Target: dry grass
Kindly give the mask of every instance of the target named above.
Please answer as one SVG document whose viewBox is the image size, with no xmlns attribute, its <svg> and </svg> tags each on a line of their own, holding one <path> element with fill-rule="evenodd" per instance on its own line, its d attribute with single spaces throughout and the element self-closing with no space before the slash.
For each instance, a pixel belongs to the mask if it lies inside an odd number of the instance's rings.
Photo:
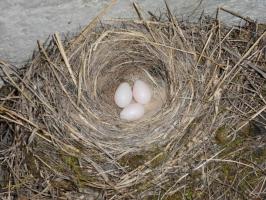
<svg viewBox="0 0 266 200">
<path fill-rule="evenodd" d="M 163 14 L 160 21 L 153 15 L 146 21 L 137 5 L 133 4 L 140 19 L 115 21 L 106 24 L 100 23 L 95 19 L 77 36 L 63 42 L 57 33 L 45 44 L 38 42 L 39 51 L 31 63 L 17 71 L 6 62 L 0 61 L 6 86 L 1 89 L 3 93 L 0 97 L 0 159 L 3 176 L 0 186 L 0 195 L 5 199 L 169 199 L 264 199 L 266 194 L 266 147 L 265 130 L 259 131 L 258 123 L 265 122 L 266 99 L 265 24 L 258 24 L 248 19 L 243 27 L 230 27 L 216 19 L 203 17 L 196 23 L 177 20 L 167 6 L 167 13 Z M 119 119 L 119 112 L 113 102 L 113 92 L 117 85 L 126 79 L 132 81 L 140 76 L 155 87 L 155 92 L 159 94 L 162 89 L 166 94 L 160 110 L 136 122 L 128 123 Z M 219 8 L 217 12 L 231 12 Z"/>
</svg>

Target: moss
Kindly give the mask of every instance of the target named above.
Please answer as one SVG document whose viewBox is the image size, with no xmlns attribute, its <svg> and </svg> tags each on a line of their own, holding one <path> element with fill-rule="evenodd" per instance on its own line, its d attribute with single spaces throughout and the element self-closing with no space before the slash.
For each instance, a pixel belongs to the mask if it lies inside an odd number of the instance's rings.
<svg viewBox="0 0 266 200">
<path fill-rule="evenodd" d="M 251 127 L 249 123 L 243 127 L 240 131 L 239 134 L 243 137 L 248 137 L 252 135 L 253 133 L 252 132 L 254 131 Z"/>
<path fill-rule="evenodd" d="M 39 178 L 41 177 L 40 172 L 40 171 L 37 165 L 37 161 L 34 156 L 31 152 L 26 152 L 26 149 L 25 151 L 25 162 L 27 166 L 27 167 L 30 172 L 35 178 Z"/>
<path fill-rule="evenodd" d="M 121 165 L 129 167 L 131 170 L 135 169 L 140 166 L 150 161 L 149 166 L 151 168 L 155 168 L 163 163 L 167 158 L 167 153 L 162 151 L 162 149 L 158 147 L 155 147 L 150 150 L 142 152 L 140 152 L 130 153 L 122 157 L 119 161 Z"/>
<path fill-rule="evenodd" d="M 219 177 L 223 182 L 237 189 L 241 194 L 245 195 L 245 191 L 249 190 L 251 186 L 253 189 L 260 183 L 260 178 L 264 176 L 263 172 L 257 167 L 255 165 L 259 165 L 265 163 L 266 157 L 266 150 L 265 146 L 263 147 L 257 147 L 255 142 L 252 138 L 250 134 L 252 134 L 252 130 L 250 126 L 246 126 L 235 140 L 225 145 L 224 144 L 225 150 L 221 153 L 220 158 L 224 159 L 237 160 L 241 162 L 246 163 L 249 165 L 253 166 L 252 162 L 254 164 L 254 168 L 236 164 L 237 163 L 229 163 L 225 162 L 220 164 Z"/>
<path fill-rule="evenodd" d="M 3 188 L 8 187 L 10 177 L 9 176 L 10 173 L 8 169 L 8 166 L 4 164 L 3 164 L 1 165 L 0 166 L 0 188 Z"/>
<path fill-rule="evenodd" d="M 230 172 L 230 167 L 227 165 L 222 165 L 222 173 L 223 177 L 228 177 Z"/>
<path fill-rule="evenodd" d="M 154 168 L 162 164 L 167 158 L 167 153 L 165 152 L 161 152 L 161 153 L 157 155 L 155 159 L 151 162 L 149 167 Z"/>
<path fill-rule="evenodd" d="M 129 169 L 134 169 L 138 167 L 139 166 L 143 165 L 145 162 L 145 156 L 142 154 L 132 154 L 130 153 L 124 156 L 120 159 L 120 164 L 122 164 L 124 166 L 128 166 L 131 168 Z"/>
<path fill-rule="evenodd" d="M 151 188 L 153 184 L 149 181 L 147 179 L 147 181 L 141 184 L 140 184 L 136 187 L 139 192 L 146 191 L 150 188 Z"/>
<path fill-rule="evenodd" d="M 221 126 L 223 127 L 218 128 L 215 134 L 215 140 L 217 144 L 222 145 L 226 144 L 228 140 L 227 137 L 228 130 L 225 126 Z"/>
<path fill-rule="evenodd" d="M 182 197 L 180 195 L 174 194 L 172 195 L 168 196 L 167 195 L 166 200 L 182 200 Z"/>
<path fill-rule="evenodd" d="M 230 183 L 231 182 L 234 180 L 237 173 L 238 168 L 237 167 L 235 164 L 229 164 L 225 163 L 221 165 L 220 178 L 225 181 Z"/>
<path fill-rule="evenodd" d="M 220 154 L 220 158 L 224 158 L 229 156 L 232 158 L 238 159 L 242 158 L 248 160 L 254 161 L 257 163 L 261 163 L 265 162 L 266 158 L 266 148 L 265 146 L 259 147 L 254 146 L 254 142 L 256 142 L 253 138 L 252 128 L 250 125 L 246 125 L 241 131 L 236 139 L 227 143 L 223 144 L 224 151 Z"/>
<path fill-rule="evenodd" d="M 263 33 L 266 29 L 266 24 L 258 24 L 258 32 L 262 32 Z"/>
<path fill-rule="evenodd" d="M 72 170 L 75 170 L 78 165 L 79 167 L 79 162 L 77 157 L 72 156 L 68 155 L 63 155 L 61 156 L 63 161 L 63 162 L 69 166 Z"/>
<path fill-rule="evenodd" d="M 185 191 L 179 191 L 173 194 L 164 196 L 164 198 L 162 199 L 169 200 L 186 200 L 203 199 L 207 199 L 205 198 L 204 197 L 204 193 L 202 191 L 192 187 L 187 187 Z M 162 193 L 159 195 L 154 195 L 145 197 L 143 200 L 156 200 L 161 199 L 164 194 Z"/>
<path fill-rule="evenodd" d="M 75 184 L 71 181 L 63 179 L 58 179 L 56 180 L 51 180 L 50 182 L 52 186 L 52 187 L 57 188 L 61 190 L 65 190 L 69 191 L 72 190 L 76 190 L 77 188 Z"/>
<path fill-rule="evenodd" d="M 93 177 L 88 175 L 88 174 L 84 172 L 82 168 L 80 167 L 78 158 L 74 156 L 61 154 L 61 157 L 63 162 L 70 171 L 72 172 L 73 176 L 73 180 L 78 187 L 85 187 L 86 183 L 86 182 L 95 180 L 97 179 Z"/>
<path fill-rule="evenodd" d="M 265 163 L 266 159 L 266 147 L 258 147 L 258 148 L 253 151 L 252 150 L 251 156 L 251 160 L 255 161 L 258 165 L 259 164 Z"/>
<path fill-rule="evenodd" d="M 190 189 L 188 189 L 185 193 L 184 195 L 187 200 L 193 200 L 194 199 L 193 196 L 194 192 Z"/>
<path fill-rule="evenodd" d="M 202 171 L 200 170 L 193 170 L 192 172 L 191 170 L 190 177 L 194 180 L 198 179 L 202 177 Z"/>
<path fill-rule="evenodd" d="M 246 138 L 241 137 L 237 137 L 235 140 L 228 142 L 227 143 L 223 145 L 224 151 L 220 154 L 220 158 L 224 158 L 229 156 L 230 154 L 231 156 L 229 157 L 233 157 L 240 158 L 242 156 L 242 152 L 244 149 L 242 148 L 247 146 L 246 145 L 242 145 L 245 143 L 246 139 Z M 242 149 L 241 151 L 237 151 L 238 149 Z M 234 153 L 235 154 L 231 155 L 232 153 L 233 151 Z"/>
<path fill-rule="evenodd" d="M 16 181 L 18 182 L 10 186 L 8 185 L 8 189 L 10 187 L 11 190 L 20 189 L 25 188 L 25 185 L 30 184 L 28 183 L 32 182 L 32 177 L 31 175 L 27 175 L 27 176 L 20 177 L 19 181 Z M 3 189 L 7 189 L 7 188 L 3 188 Z"/>
<path fill-rule="evenodd" d="M 177 193 L 170 195 L 166 197 L 166 200 L 187 200 L 202 199 L 206 199 L 204 198 L 203 197 L 203 193 L 200 191 L 198 191 L 193 188 L 187 188 L 186 191 L 185 191 L 181 193 Z"/>
<path fill-rule="evenodd" d="M 222 170 L 220 171 L 219 176 L 220 178 L 225 184 L 230 185 L 238 191 L 240 195 L 246 195 L 246 191 L 250 190 L 250 188 L 256 188 L 258 185 L 260 181 L 261 177 L 265 176 L 262 172 L 258 171 L 254 172 L 254 169 L 248 167 L 244 167 L 238 168 L 240 167 L 234 164 L 223 164 L 221 167 Z"/>
<path fill-rule="evenodd" d="M 174 195 L 169 195 L 164 198 L 166 200 L 182 200 L 185 198 L 181 198 L 183 197 L 179 194 L 172 194 Z M 158 196 L 159 195 L 155 195 L 151 196 L 147 196 L 146 198 L 145 196 L 143 200 L 156 200 L 161 199 L 162 195 Z"/>
</svg>

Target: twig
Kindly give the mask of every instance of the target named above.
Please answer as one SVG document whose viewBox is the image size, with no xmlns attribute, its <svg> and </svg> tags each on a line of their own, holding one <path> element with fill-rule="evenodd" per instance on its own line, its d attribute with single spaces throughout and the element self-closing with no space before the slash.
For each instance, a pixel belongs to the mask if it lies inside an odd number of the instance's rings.
<svg viewBox="0 0 266 200">
<path fill-rule="evenodd" d="M 230 10 L 223 7 L 219 7 L 219 9 L 232 15 L 240 18 L 250 23 L 254 23 L 256 22 L 246 17 L 244 17 L 239 14 L 235 12 Z"/>
</svg>

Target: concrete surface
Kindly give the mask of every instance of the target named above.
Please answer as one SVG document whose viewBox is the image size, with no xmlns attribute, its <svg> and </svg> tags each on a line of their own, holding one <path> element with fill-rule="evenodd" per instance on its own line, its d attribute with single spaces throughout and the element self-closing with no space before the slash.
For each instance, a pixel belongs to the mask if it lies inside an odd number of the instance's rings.
<svg viewBox="0 0 266 200">
<path fill-rule="evenodd" d="M 0 59 L 4 59 L 14 64 L 21 64 L 27 60 L 31 55 L 33 50 L 36 46 L 36 39 L 45 40 L 51 34 L 57 31 L 63 33 L 79 31 L 80 27 L 86 25 L 110 0 L 33 0 L 0 0 Z M 217 6 L 221 5 L 236 11 L 245 16 L 249 16 L 260 21 L 266 22 L 266 0 L 181 0 L 168 0 L 169 5 L 178 15 L 183 16 L 190 15 L 193 10 L 201 3 L 197 11 L 199 14 L 203 9 L 208 13 L 213 14 Z M 114 17 L 130 17 L 135 16 L 132 7 L 132 0 L 118 0 L 117 3 L 105 18 Z M 144 10 L 149 11 L 157 12 L 161 9 L 164 9 L 164 5 L 163 0 L 136 0 Z M 231 20 L 232 16 L 226 14 L 224 20 Z"/>
</svg>

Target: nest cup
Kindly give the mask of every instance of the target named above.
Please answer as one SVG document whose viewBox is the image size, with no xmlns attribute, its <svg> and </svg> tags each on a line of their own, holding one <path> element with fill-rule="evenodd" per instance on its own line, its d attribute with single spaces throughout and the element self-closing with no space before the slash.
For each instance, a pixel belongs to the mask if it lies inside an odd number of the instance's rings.
<svg viewBox="0 0 266 200">
<path fill-rule="evenodd" d="M 184 78 L 185 73 L 193 73 L 193 55 L 186 55 L 184 59 L 181 53 L 175 52 L 164 47 L 158 47 L 158 44 L 152 44 L 152 36 L 142 31 L 131 30 L 120 32 L 114 30 L 104 34 L 105 38 L 101 38 L 101 41 L 92 47 L 93 51 L 89 60 L 86 64 L 87 69 L 84 70 L 85 79 L 82 91 L 86 94 L 85 105 L 89 110 L 93 110 L 94 115 L 90 115 L 91 121 L 95 120 L 97 127 L 100 130 L 98 136 L 100 141 L 111 141 L 116 147 L 118 151 L 113 153 L 120 153 L 125 150 L 131 152 L 157 142 L 159 138 L 167 138 L 173 127 L 165 125 L 171 122 L 172 126 L 181 121 L 183 115 L 188 108 L 189 100 L 187 100 L 191 92 L 188 83 L 190 80 Z M 141 79 L 149 83 L 154 90 L 154 99 L 156 94 L 161 96 L 162 106 L 160 110 L 152 115 L 136 122 L 127 123 L 119 118 L 119 109 L 115 106 L 113 98 L 115 90 L 120 83 L 124 81 L 128 81 L 132 84 L 135 79 Z M 173 60 L 169 62 L 169 53 L 173 53 Z M 165 41 L 157 41 L 162 44 Z M 173 74 L 180 74 L 176 76 Z"/>
<path fill-rule="evenodd" d="M 78 35 L 63 43 L 58 33 L 45 45 L 38 42 L 39 51 L 31 63 L 21 70 L 10 75 L 13 67 L 6 63 L 1 64 L 9 93 L 1 101 L 1 124 L 10 138 L 10 150 L 0 153 L 7 174 L 12 174 L 12 183 L 17 184 L 23 179 L 23 185 L 16 190 L 17 194 L 32 198 L 65 197 L 69 199 L 96 196 L 101 199 L 135 199 L 154 198 L 158 199 L 177 198 L 188 194 L 183 188 L 192 188 L 202 183 L 202 193 L 196 193 L 198 199 L 203 199 L 209 195 L 210 187 L 216 188 L 215 180 L 207 188 L 204 184 L 202 167 L 209 167 L 216 178 L 219 173 L 216 165 L 211 165 L 211 161 L 220 161 L 214 159 L 238 137 L 237 133 L 253 119 L 264 111 L 265 103 L 263 96 L 266 89 L 262 86 L 265 81 L 264 75 L 253 68 L 264 61 L 262 56 L 254 56 L 262 53 L 261 40 L 264 33 L 259 32 L 255 41 L 247 49 L 238 39 L 242 37 L 238 29 L 233 31 L 218 21 L 207 17 L 199 24 L 177 21 L 169 10 L 160 22 L 153 14 L 150 20 L 130 20 L 108 24 L 91 24 Z M 141 119 L 133 122 L 122 121 L 119 116 L 120 109 L 114 104 L 114 93 L 119 84 L 126 81 L 132 85 L 137 78 L 146 81 L 153 90 L 154 107 L 146 108 L 149 112 Z M 260 168 L 253 167 L 249 175 L 261 173 Z M 254 31 L 251 26 L 245 26 L 245 34 Z M 233 147 L 229 146 L 228 153 L 221 158 L 229 158 Z M 252 55 L 247 63 L 241 55 Z M 24 162 L 13 162 L 13 157 Z"/>
</svg>

